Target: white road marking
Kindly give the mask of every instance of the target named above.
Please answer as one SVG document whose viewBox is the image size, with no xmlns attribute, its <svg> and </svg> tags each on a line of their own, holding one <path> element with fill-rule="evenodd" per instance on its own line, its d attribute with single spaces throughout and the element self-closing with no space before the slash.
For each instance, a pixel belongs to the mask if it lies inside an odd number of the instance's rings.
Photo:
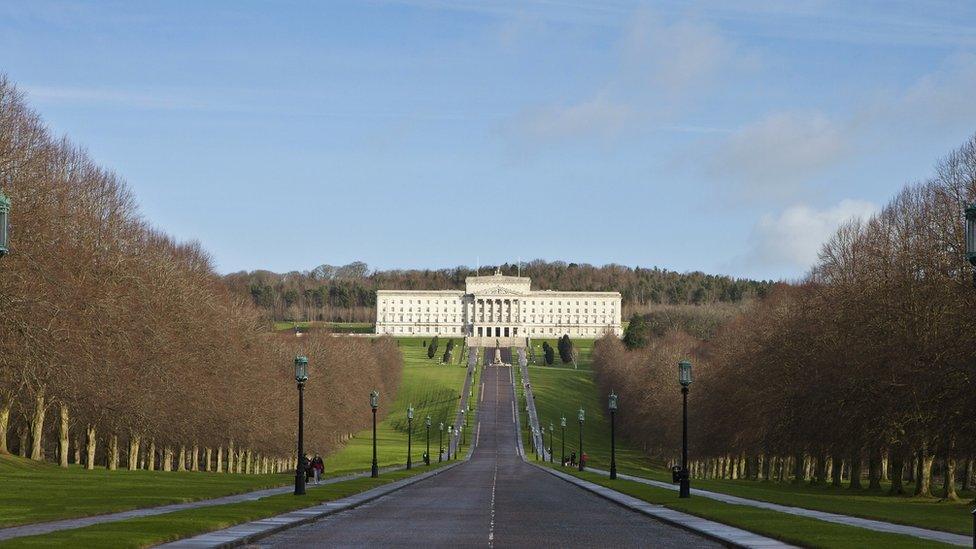
<svg viewBox="0 0 976 549">
<path fill-rule="evenodd" d="M 478 424 L 476 436 L 475 446 L 477 447 L 479 443 L 480 439 L 480 433 L 481 423 L 479 420 Z"/>
<path fill-rule="evenodd" d="M 516 422 L 515 409 L 515 404 L 516 403 L 512 402 L 512 420 L 514 424 Z"/>
<path fill-rule="evenodd" d="M 483 402 L 484 402 L 484 397 L 485 385 L 483 381 L 481 387 L 481 392 L 480 401 Z"/>
<path fill-rule="evenodd" d="M 492 491 L 490 507 L 490 522 L 488 539 L 489 547 L 493 547 L 495 516 L 495 499 L 497 479 L 497 460 L 496 460 L 493 474 Z"/>
</svg>

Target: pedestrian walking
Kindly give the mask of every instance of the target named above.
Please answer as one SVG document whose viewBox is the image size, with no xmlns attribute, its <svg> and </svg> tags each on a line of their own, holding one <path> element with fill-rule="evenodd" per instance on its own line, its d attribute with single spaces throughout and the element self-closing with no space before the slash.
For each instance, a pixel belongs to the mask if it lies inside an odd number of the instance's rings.
<svg viewBox="0 0 976 549">
<path fill-rule="evenodd" d="M 324 461 L 320 455 L 316 454 L 312 461 L 312 465 L 314 478 L 314 483 L 318 485 L 322 476 L 324 472 Z"/>
</svg>

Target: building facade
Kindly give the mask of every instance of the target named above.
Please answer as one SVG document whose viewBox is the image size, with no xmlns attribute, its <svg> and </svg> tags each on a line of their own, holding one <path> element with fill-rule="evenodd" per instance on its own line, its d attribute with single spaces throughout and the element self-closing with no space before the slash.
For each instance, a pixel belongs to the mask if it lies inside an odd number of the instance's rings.
<svg viewBox="0 0 976 549">
<path fill-rule="evenodd" d="M 376 333 L 397 336 L 418 336 L 467 337 L 471 346 L 495 345 L 496 339 L 507 345 L 522 345 L 526 338 L 557 338 L 567 334 L 572 338 L 596 339 L 608 333 L 622 337 L 620 292 L 594 292 L 532 291 L 529 277 L 496 275 L 467 277 L 465 290 L 423 291 L 377 290 L 376 317 Z"/>
</svg>

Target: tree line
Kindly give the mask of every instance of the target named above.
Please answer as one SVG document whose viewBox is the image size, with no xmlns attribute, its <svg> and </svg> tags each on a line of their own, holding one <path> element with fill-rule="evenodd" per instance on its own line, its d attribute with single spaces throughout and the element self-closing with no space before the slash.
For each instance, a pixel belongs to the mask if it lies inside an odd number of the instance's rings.
<svg viewBox="0 0 976 549">
<path fill-rule="evenodd" d="M 678 321 L 665 331 L 632 338 L 630 351 L 622 341 L 599 340 L 592 355 L 602 390 L 616 389 L 621 395 L 621 425 L 629 437 L 662 460 L 673 460 L 680 450 L 680 397 L 675 363 L 682 358 L 693 358 L 696 378 L 690 393 L 692 475 L 703 477 L 763 479 L 880 490 L 887 480 L 889 493 L 957 499 L 957 487 L 972 488 L 976 429 L 976 290 L 964 250 L 964 205 L 976 201 L 976 141 L 976 136 L 940 161 L 930 179 L 906 187 L 873 218 L 848 222 L 823 246 L 817 263 L 800 283 L 780 285 L 708 334 L 692 333 Z"/>
<path fill-rule="evenodd" d="M 238 272 L 224 276 L 227 283 L 238 295 L 247 297 L 264 312 L 268 320 L 371 322 L 375 320 L 375 291 L 379 289 L 430 290 L 464 289 L 465 277 L 477 275 L 476 270 L 466 267 L 432 270 L 370 270 L 365 263 L 356 262 L 343 266 L 322 265 L 309 271 L 280 274 L 267 271 Z M 624 316 L 649 311 L 659 305 L 678 304 L 741 303 L 766 294 L 773 283 L 706 274 L 700 272 L 680 273 L 659 268 L 628 267 L 614 264 L 601 266 L 553 261 L 534 260 L 524 264 L 504 264 L 496 267 L 503 273 L 509 275 L 521 274 L 532 278 L 534 288 L 573 291 L 619 291 L 622 295 Z M 485 266 L 479 271 L 483 274 L 494 272 L 496 266 Z"/>
<path fill-rule="evenodd" d="M 180 243 L 144 222 L 123 179 L 95 164 L 81 147 L 51 134 L 14 85 L 0 75 L 0 185 L 12 201 L 10 254 L 0 260 L 0 454 L 15 452 L 36 460 L 55 458 L 60 464 L 172 470 L 199 469 L 247 472 L 278 470 L 292 462 L 297 414 L 293 359 L 299 353 L 309 354 L 311 374 L 307 389 L 308 447 L 324 453 L 370 422 L 366 396 L 373 388 L 394 395 L 400 380 L 401 358 L 393 340 L 338 339 L 325 336 L 286 337 L 269 333 L 256 308 L 229 289 L 198 242 Z"/>
</svg>

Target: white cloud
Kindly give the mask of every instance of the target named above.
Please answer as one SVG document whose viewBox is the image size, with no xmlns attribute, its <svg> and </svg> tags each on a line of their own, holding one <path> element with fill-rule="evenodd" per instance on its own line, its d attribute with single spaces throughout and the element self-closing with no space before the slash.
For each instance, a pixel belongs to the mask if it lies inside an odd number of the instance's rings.
<svg viewBox="0 0 976 549">
<path fill-rule="evenodd" d="M 843 223 L 856 218 L 866 219 L 879 211 L 877 205 L 863 200 L 846 199 L 833 206 L 820 210 L 804 205 L 789 207 L 777 215 L 765 214 L 755 226 L 750 237 L 749 250 L 742 259 L 742 268 L 755 273 L 769 272 L 775 270 L 798 273 L 809 269 L 817 260 L 821 247 Z"/>
<path fill-rule="evenodd" d="M 547 107 L 524 112 L 515 122 L 517 132 L 536 141 L 553 141 L 571 137 L 590 136 L 610 137 L 618 134 L 635 115 L 628 105 L 615 103 L 603 95 L 599 95 L 593 99 L 574 104 L 563 106 Z"/>
<path fill-rule="evenodd" d="M 735 132 L 726 139 L 713 154 L 708 164 L 708 171 L 711 178 L 717 181 L 733 181 L 759 193 L 786 196 L 795 192 L 799 184 L 820 173 L 848 155 L 852 148 L 847 128 L 818 113 L 781 113 L 768 116 Z"/>
</svg>

